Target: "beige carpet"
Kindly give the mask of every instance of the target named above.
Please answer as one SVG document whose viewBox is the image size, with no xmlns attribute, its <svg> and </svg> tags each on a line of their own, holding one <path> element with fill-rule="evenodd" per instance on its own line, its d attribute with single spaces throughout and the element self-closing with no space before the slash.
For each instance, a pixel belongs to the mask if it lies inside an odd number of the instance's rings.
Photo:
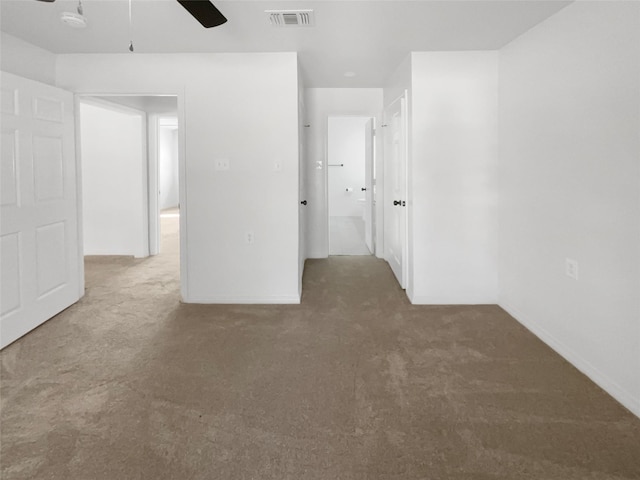
<svg viewBox="0 0 640 480">
<path fill-rule="evenodd" d="M 176 230 L 166 229 L 165 255 L 147 259 L 87 258 L 87 294 L 80 302 L 2 351 L 1 479 L 119 480 L 124 479 L 292 479 L 403 479 L 516 479 L 640 479 L 640 422 L 496 306 L 464 307 L 410 306 L 385 263 L 372 257 L 338 257 L 308 262 L 304 282 L 304 298 L 301 306 L 208 306 L 179 304 Z"/>
</svg>

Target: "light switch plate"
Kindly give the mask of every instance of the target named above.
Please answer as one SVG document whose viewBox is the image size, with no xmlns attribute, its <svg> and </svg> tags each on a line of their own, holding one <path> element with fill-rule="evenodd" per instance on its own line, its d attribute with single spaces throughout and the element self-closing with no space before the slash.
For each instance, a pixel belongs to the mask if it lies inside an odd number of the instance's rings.
<svg viewBox="0 0 640 480">
<path fill-rule="evenodd" d="M 229 169 L 229 160 L 227 159 L 216 159 L 214 163 L 214 169 L 217 171 L 228 171 Z"/>
<path fill-rule="evenodd" d="M 579 276 L 579 270 L 578 263 L 575 259 L 566 258 L 565 261 L 565 274 L 569 277 L 578 280 Z"/>
</svg>

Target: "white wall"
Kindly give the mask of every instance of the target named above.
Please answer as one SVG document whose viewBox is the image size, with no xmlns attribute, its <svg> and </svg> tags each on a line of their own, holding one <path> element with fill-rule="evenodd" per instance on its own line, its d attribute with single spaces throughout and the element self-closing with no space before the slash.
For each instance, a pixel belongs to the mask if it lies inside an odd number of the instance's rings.
<svg viewBox="0 0 640 480">
<path fill-rule="evenodd" d="M 188 136 L 182 127 L 179 132 L 181 141 L 180 202 L 184 212 L 181 216 L 182 293 L 186 302 L 221 303 L 275 303 L 298 302 L 298 96 L 297 57 L 295 53 L 271 53 L 267 54 L 152 54 L 58 55 L 57 77 L 59 86 L 78 92 L 99 93 L 178 94 L 180 125 L 188 125 Z M 217 171 L 215 167 L 217 159 L 229 159 L 229 171 Z M 246 232 L 253 232 L 254 244 L 246 244 Z M 280 171 L 273 170 L 276 161 L 282 166 Z"/>
<path fill-rule="evenodd" d="M 496 303 L 498 292 L 497 267 L 497 236 L 498 78 L 498 52 L 421 52 L 412 54 L 411 140 L 412 146 L 409 173 L 409 203 L 411 223 L 412 264 L 408 292 L 413 303 L 423 304 L 455 304 Z"/>
<path fill-rule="evenodd" d="M 383 91 L 384 99 L 384 107 L 388 106 L 407 91 L 410 93 L 412 76 L 412 55 L 408 54 L 403 60 L 392 74 L 385 86 Z"/>
<path fill-rule="evenodd" d="M 500 53 L 500 261 L 501 305 L 636 414 L 640 415 L 640 26 L 640 5 L 636 2 L 575 2 L 502 49 Z M 566 257 L 579 261 L 578 282 L 564 275 Z"/>
<path fill-rule="evenodd" d="M 48 51 L 38 47 L 6 33 L 0 31 L 0 70 L 11 73 L 48 84 L 55 85 L 55 69 L 56 55 Z"/>
<path fill-rule="evenodd" d="M 365 125 L 370 117 L 348 117 L 328 117 L 328 165 L 344 165 L 340 167 L 334 166 L 328 168 L 328 196 L 329 216 L 348 216 L 363 217 L 363 204 L 357 201 L 365 196 L 365 192 L 361 191 L 365 184 Z"/>
<path fill-rule="evenodd" d="M 376 88 L 361 89 L 357 88 L 307 88 L 305 94 L 305 102 L 309 127 L 307 131 L 307 189 L 308 207 L 307 246 L 309 258 L 326 258 L 329 252 L 327 214 L 327 172 L 326 168 L 327 152 L 327 119 L 329 115 L 355 115 L 376 117 L 376 125 L 380 125 L 382 106 L 383 90 Z M 376 233 L 376 246 L 382 246 L 381 223 L 378 221 Z M 376 210 L 377 220 L 381 219 L 382 202 L 377 199 Z M 376 140 L 378 146 L 377 151 L 381 151 L 380 134 Z M 378 178 L 378 192 L 382 191 L 381 178 Z M 383 254 L 377 250 L 376 255 Z M 378 161 L 383 161 L 379 155 Z M 378 172 L 383 170 L 378 168 Z"/>
<path fill-rule="evenodd" d="M 179 190 L 178 181 L 179 177 L 178 166 L 178 132 L 177 127 L 163 125 L 159 125 L 158 130 L 158 165 L 159 187 L 159 205 L 160 209 L 165 209 L 177 207 L 179 203 Z"/>
<path fill-rule="evenodd" d="M 84 251 L 84 255 L 131 255 L 140 257 L 148 255 L 148 232 L 146 228 L 146 128 L 144 112 L 137 112 L 114 105 L 80 102 L 80 130 Z"/>
</svg>

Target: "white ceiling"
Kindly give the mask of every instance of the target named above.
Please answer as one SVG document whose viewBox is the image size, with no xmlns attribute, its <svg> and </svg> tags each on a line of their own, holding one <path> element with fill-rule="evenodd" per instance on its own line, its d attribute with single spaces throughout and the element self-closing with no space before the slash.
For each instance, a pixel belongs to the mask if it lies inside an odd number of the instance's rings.
<svg viewBox="0 0 640 480">
<path fill-rule="evenodd" d="M 501 0 L 495 1 L 473 0 L 371 0 L 367 1 L 335 0 L 308 1 L 228 0 L 212 1 L 229 20 L 225 25 L 206 30 L 174 0 L 132 0 L 133 23 L 132 34 L 136 53 L 229 52 L 268 52 L 297 51 L 307 87 L 381 87 L 395 68 L 410 51 L 466 50 L 497 50 L 571 2 L 561 0 Z M 73 29 L 61 23 L 59 17 L 62 11 L 75 11 L 78 0 L 59 0 L 49 3 L 32 0 L 1 0 L 1 30 L 55 53 L 129 53 L 128 0 L 83 0 L 84 13 L 89 26 L 83 30 Z M 279 28 L 270 26 L 265 9 L 314 9 L 317 26 L 300 28 Z M 356 72 L 356 77 L 347 78 L 343 75 L 348 71 Z"/>
</svg>

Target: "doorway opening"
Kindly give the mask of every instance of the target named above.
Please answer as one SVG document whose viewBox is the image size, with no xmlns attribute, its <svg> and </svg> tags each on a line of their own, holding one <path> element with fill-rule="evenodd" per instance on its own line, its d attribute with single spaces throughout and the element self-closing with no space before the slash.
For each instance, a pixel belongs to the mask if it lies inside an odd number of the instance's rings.
<svg viewBox="0 0 640 480">
<path fill-rule="evenodd" d="M 142 258 L 161 253 L 175 256 L 176 274 L 179 275 L 180 251 L 178 132 L 178 98 L 171 95 L 89 95 L 80 97 L 78 104 L 79 145 L 82 171 L 83 241 L 85 255 L 118 255 Z"/>
<path fill-rule="evenodd" d="M 366 116 L 328 116 L 327 163 L 328 168 L 327 183 L 329 255 L 370 255 L 375 253 L 375 145 L 373 140 L 374 118 Z"/>
<path fill-rule="evenodd" d="M 155 239 L 156 248 L 151 245 L 151 254 L 157 254 L 163 252 L 179 252 L 179 228 L 180 206 L 179 198 L 178 127 L 178 121 L 176 116 L 167 116 L 163 115 L 154 118 L 157 131 L 157 195 L 158 201 L 157 210 L 160 220 L 157 225 L 159 230 L 155 236 L 152 234 L 150 240 Z M 150 181 L 150 185 L 155 182 Z"/>
</svg>

